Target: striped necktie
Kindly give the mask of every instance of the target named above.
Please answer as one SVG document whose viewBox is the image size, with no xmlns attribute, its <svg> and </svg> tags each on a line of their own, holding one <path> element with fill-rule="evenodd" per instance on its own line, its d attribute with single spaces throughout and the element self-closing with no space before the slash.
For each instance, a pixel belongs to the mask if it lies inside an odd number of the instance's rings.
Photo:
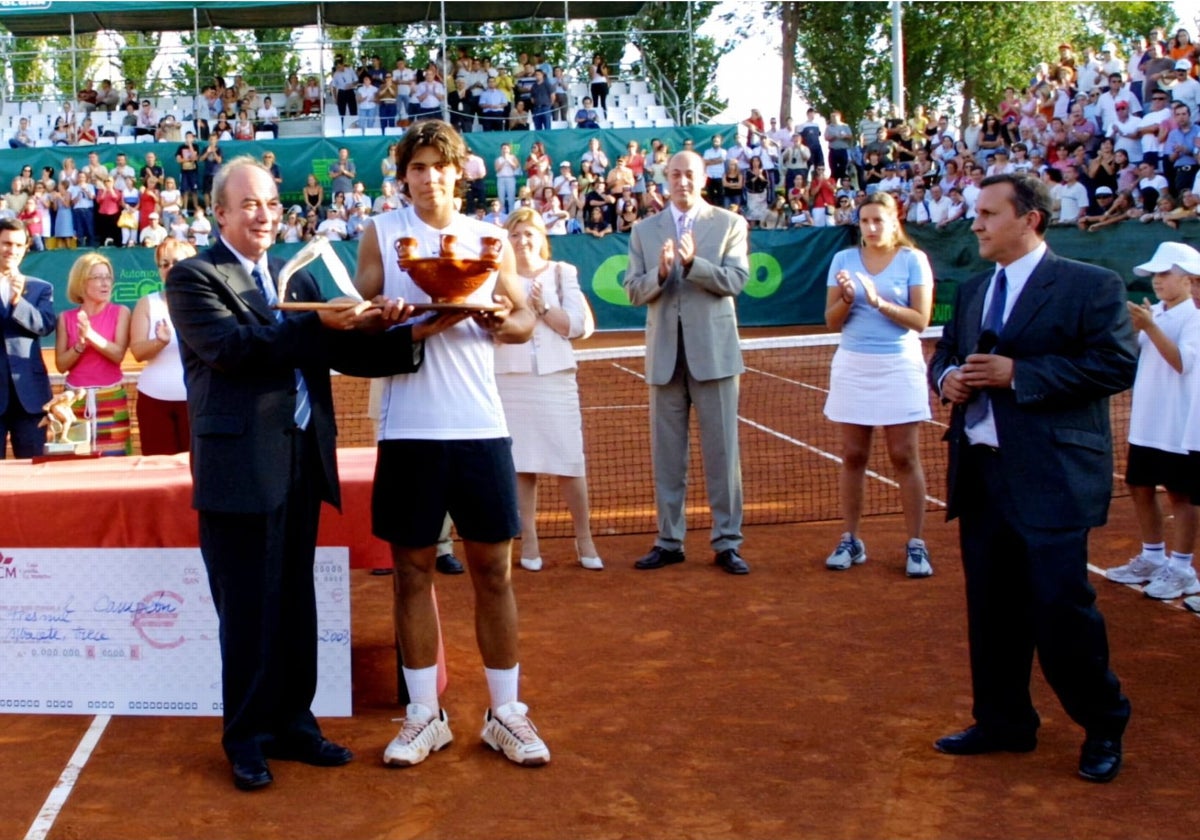
<svg viewBox="0 0 1200 840">
<path fill-rule="evenodd" d="M 294 411 L 294 422 L 299 429 L 306 429 L 311 418 L 312 409 L 308 389 L 301 370 L 297 368 L 294 372 L 296 384 L 296 401 Z M 270 306 L 274 306 L 277 301 L 277 297 L 271 285 L 267 283 L 260 269 L 256 266 L 251 273 L 257 287 Z M 281 310 L 274 310 L 275 321 L 282 323 L 285 317 Z"/>
<path fill-rule="evenodd" d="M 677 231 L 679 240 L 681 238 L 692 230 L 693 223 L 691 217 L 688 215 L 680 215 L 678 222 Z"/>
</svg>

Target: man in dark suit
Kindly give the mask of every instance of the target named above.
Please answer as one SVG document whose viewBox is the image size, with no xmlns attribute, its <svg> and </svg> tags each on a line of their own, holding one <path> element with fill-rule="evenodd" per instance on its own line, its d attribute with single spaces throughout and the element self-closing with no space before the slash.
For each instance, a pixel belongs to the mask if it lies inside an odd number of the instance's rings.
<svg viewBox="0 0 1200 840">
<path fill-rule="evenodd" d="M 687 479 L 689 414 L 694 404 L 699 421 L 705 477 L 713 520 L 711 539 L 716 564 L 729 574 L 747 574 L 750 568 L 740 554 L 742 539 L 742 493 L 737 412 L 740 374 L 744 368 L 739 344 L 734 300 L 749 280 L 746 221 L 735 214 L 709 205 L 702 198 L 705 176 L 704 160 L 693 151 L 681 151 L 669 159 L 667 174 L 671 204 L 667 210 L 633 225 L 624 286 L 634 306 L 647 305 L 646 344 L 646 375 L 651 397 L 651 435 L 659 534 L 651 551 L 635 563 L 635 569 L 654 569 L 684 561 L 685 503 Z"/>
<path fill-rule="evenodd" d="M 37 426 L 44 415 L 43 407 L 51 398 L 51 388 L 38 340 L 55 330 L 55 315 L 51 283 L 22 275 L 18 269 L 29 245 L 29 234 L 23 222 L 17 219 L 0 219 L 0 333 L 3 337 L 4 351 L 0 356 L 0 459 L 5 458 L 6 442 L 10 436 L 15 457 L 29 458 L 42 453 L 46 436 Z"/>
<path fill-rule="evenodd" d="M 934 748 L 951 755 L 1033 751 L 1039 722 L 1028 688 L 1035 649 L 1046 677 L 1070 717 L 1086 730 L 1078 771 L 1085 779 L 1107 783 L 1119 773 L 1130 705 L 1109 665 L 1105 626 L 1087 577 L 1087 530 L 1105 522 L 1111 494 L 1112 450 L 1108 397 L 1132 386 L 1137 361 L 1123 282 L 1111 271 L 1056 257 L 1042 240 L 1053 209 L 1047 188 L 1035 179 L 1003 174 L 983 180 L 973 227 L 983 259 L 995 261 L 997 269 L 961 286 L 951 321 L 945 328 L 929 367 L 930 384 L 954 407 L 949 433 L 948 518 L 958 517 L 965 577 L 975 723 L 965 731 L 938 739 Z"/>
<path fill-rule="evenodd" d="M 364 376 L 416 371 L 424 348 L 409 326 L 380 332 L 384 322 L 405 315 L 396 303 L 364 312 L 350 301 L 345 308 L 283 314 L 271 308 L 282 262 L 267 256 L 282 214 L 276 183 L 261 163 L 244 156 L 224 165 L 213 186 L 214 207 L 222 235 L 210 249 L 176 266 L 168 277 L 165 291 L 184 361 L 192 439 L 193 506 L 199 511 L 199 538 L 220 623 L 224 713 L 223 747 L 232 764 L 235 785 L 244 790 L 258 789 L 273 781 L 266 759 L 296 760 L 320 766 L 337 766 L 352 760 L 352 752 L 325 739 L 310 709 L 317 682 L 317 643 L 313 564 L 321 501 L 340 505 L 335 446 L 336 434 L 329 367 Z M 292 276 L 286 295 L 289 301 L 321 301 L 318 285 L 306 271 Z"/>
</svg>

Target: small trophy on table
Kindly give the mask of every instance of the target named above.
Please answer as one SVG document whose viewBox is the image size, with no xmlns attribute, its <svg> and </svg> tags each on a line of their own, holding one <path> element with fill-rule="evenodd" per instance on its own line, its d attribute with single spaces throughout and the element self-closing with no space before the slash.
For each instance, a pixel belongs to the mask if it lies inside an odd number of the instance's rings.
<svg viewBox="0 0 1200 840">
<path fill-rule="evenodd" d="M 73 404 L 85 400 L 87 393 L 86 389 L 73 390 L 68 388 L 54 397 L 42 407 L 47 415 L 38 425 L 47 428 L 47 441 L 43 449 L 45 456 L 88 456 L 92 453 L 93 420 L 86 417 L 82 419 L 75 416 Z"/>
</svg>

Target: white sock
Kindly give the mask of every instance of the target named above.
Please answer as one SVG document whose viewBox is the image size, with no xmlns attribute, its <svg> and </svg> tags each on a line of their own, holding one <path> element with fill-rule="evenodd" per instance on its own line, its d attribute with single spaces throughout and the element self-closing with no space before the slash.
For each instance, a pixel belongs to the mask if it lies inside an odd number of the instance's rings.
<svg viewBox="0 0 1200 840">
<path fill-rule="evenodd" d="M 427 707 L 436 715 L 439 709 L 439 705 L 437 689 L 437 665 L 418 669 L 402 668 L 405 683 L 409 693 L 411 703 L 416 703 Z"/>
<path fill-rule="evenodd" d="M 493 712 L 511 702 L 516 702 L 518 698 L 519 664 L 507 669 L 493 669 L 484 667 Z"/>
<path fill-rule="evenodd" d="M 1146 559 L 1158 564 L 1166 562 L 1165 547 L 1165 541 L 1153 544 L 1147 543 L 1143 543 L 1142 548 L 1142 554 Z"/>
<path fill-rule="evenodd" d="M 1191 569 L 1194 555 L 1192 554 L 1184 554 L 1177 552 L 1171 552 L 1170 559 L 1171 567 L 1173 571 L 1184 572 Z"/>
<path fill-rule="evenodd" d="M 924 540 L 919 538 L 913 538 L 908 541 L 907 545 L 910 547 L 921 548 L 925 548 L 926 546 Z"/>
</svg>

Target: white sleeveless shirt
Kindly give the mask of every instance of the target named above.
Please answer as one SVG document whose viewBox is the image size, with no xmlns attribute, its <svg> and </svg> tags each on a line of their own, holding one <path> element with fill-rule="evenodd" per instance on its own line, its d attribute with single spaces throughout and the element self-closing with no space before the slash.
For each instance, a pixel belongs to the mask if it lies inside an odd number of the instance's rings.
<svg viewBox="0 0 1200 840">
<path fill-rule="evenodd" d="M 494 345 L 491 335 L 470 318 L 425 341 L 424 362 L 417 373 L 397 375 L 386 380 L 381 402 L 378 435 L 379 440 L 407 439 L 448 440 L 507 438 L 508 431 L 495 380 L 494 367 Z M 413 237 L 419 241 L 418 253 L 422 258 L 439 255 L 441 234 L 456 235 L 458 253 L 465 257 L 478 257 L 481 237 L 497 237 L 496 226 L 457 214 L 445 229 L 434 229 L 419 219 L 412 207 L 404 207 L 372 217 L 384 270 L 383 294 L 390 298 L 402 297 L 406 302 L 427 302 L 431 299 L 398 267 L 395 244 L 400 237 Z M 494 272 L 468 299 L 491 304 L 498 273 Z"/>
<path fill-rule="evenodd" d="M 184 371 L 181 359 L 177 333 L 171 323 L 169 313 L 161 291 L 147 295 L 149 322 L 147 339 L 154 339 L 156 334 L 155 325 L 161 320 L 166 320 L 170 327 L 170 340 L 153 359 L 146 363 L 139 376 L 137 387 L 139 392 L 164 401 L 186 401 L 186 390 L 184 380 Z"/>
</svg>

